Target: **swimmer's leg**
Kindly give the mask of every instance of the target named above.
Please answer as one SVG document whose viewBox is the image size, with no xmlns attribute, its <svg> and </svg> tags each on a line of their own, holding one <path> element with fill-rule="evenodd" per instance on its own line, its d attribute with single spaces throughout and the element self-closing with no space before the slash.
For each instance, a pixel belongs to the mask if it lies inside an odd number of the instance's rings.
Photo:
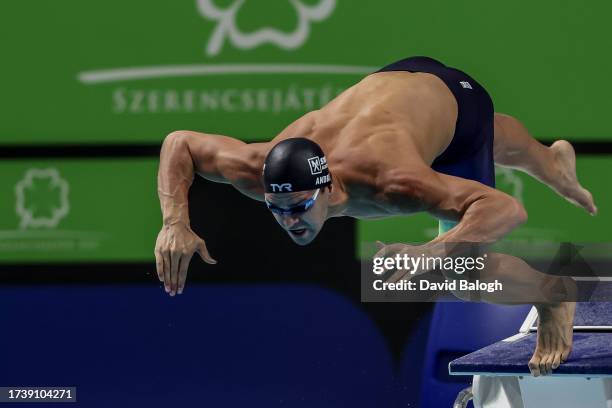
<svg viewBox="0 0 612 408">
<path fill-rule="evenodd" d="M 591 193 L 580 185 L 577 179 L 575 164 L 575 152 L 570 143 L 564 140 L 558 140 L 548 147 L 540 143 L 530 135 L 527 129 L 517 119 L 505 114 L 495 113 L 494 122 L 494 162 L 499 165 L 524 171 L 545 184 L 567 200 L 583 208 L 593 215 L 597 213 L 597 208 L 594 203 Z"/>
<path fill-rule="evenodd" d="M 475 273 L 468 272 L 467 276 L 472 282 L 476 279 L 487 284 L 497 281 L 502 284 L 502 290 L 495 292 L 480 291 L 476 292 L 456 290 L 452 292 L 456 296 L 467 301 L 477 300 L 497 304 L 534 304 L 538 312 L 538 322 L 536 348 L 528 364 L 531 373 L 536 376 L 549 374 L 567 359 L 572 350 L 573 334 L 573 323 L 576 305 L 577 291 L 576 283 L 572 278 L 565 276 L 554 276 L 537 271 L 519 257 L 498 253 L 488 253 L 485 270 Z M 457 274 L 451 271 L 443 271 L 447 279 L 457 279 Z"/>
</svg>

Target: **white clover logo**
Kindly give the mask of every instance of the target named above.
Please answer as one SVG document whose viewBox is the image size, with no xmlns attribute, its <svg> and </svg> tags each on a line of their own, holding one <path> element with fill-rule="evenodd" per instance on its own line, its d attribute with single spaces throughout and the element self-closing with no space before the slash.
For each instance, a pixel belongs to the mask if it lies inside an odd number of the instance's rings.
<svg viewBox="0 0 612 408">
<path fill-rule="evenodd" d="M 61 178 L 58 170 L 54 168 L 38 169 L 28 169 L 23 179 L 18 182 L 15 187 L 16 199 L 16 212 L 21 217 L 20 228 L 25 229 L 29 227 L 46 227 L 51 228 L 56 227 L 60 220 L 68 214 L 69 210 L 68 194 L 69 190 L 69 186 L 67 181 Z"/>
<path fill-rule="evenodd" d="M 284 49 L 296 49 L 306 41 L 310 32 L 310 22 L 319 22 L 330 16 L 336 5 L 336 0 L 322 0 L 314 6 L 304 4 L 301 0 L 288 0 L 295 9 L 298 19 L 297 26 L 293 32 L 286 33 L 271 27 L 265 27 L 248 34 L 241 32 L 236 23 L 236 15 L 247 0 L 236 0 L 229 6 L 223 9 L 216 6 L 212 0 L 197 0 L 198 9 L 205 18 L 219 21 L 211 36 L 205 52 L 210 56 L 218 55 L 227 36 L 233 45 L 241 49 L 251 49 L 267 42 L 272 43 Z"/>
</svg>

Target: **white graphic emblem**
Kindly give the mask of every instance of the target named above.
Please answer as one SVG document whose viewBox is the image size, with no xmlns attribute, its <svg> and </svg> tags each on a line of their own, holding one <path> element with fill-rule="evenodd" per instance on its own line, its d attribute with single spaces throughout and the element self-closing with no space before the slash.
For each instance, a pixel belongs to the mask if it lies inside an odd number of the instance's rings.
<svg viewBox="0 0 612 408">
<path fill-rule="evenodd" d="M 461 86 L 465 89 L 473 89 L 470 83 L 466 81 L 460 81 Z"/>
<path fill-rule="evenodd" d="M 323 170 L 327 168 L 327 164 L 326 159 L 325 157 L 321 157 L 315 156 L 316 157 L 309 158 L 308 161 L 310 168 L 311 174 L 314 175 L 321 174 Z"/>
<path fill-rule="evenodd" d="M 197 0 L 198 9 L 205 18 L 216 20 L 218 23 L 209 40 L 206 50 L 207 55 L 214 56 L 220 53 L 226 36 L 233 45 L 241 49 L 250 49 L 265 43 L 272 43 L 284 49 L 296 49 L 305 43 L 310 32 L 310 23 L 322 21 L 331 15 L 336 5 L 336 0 L 322 0 L 315 6 L 304 5 L 300 0 L 289 0 L 296 10 L 298 21 L 296 29 L 290 33 L 285 33 L 274 28 L 266 27 L 248 34 L 242 33 L 236 24 L 236 14 L 244 4 L 246 0 L 235 0 L 229 7 L 222 9 L 213 4 L 213 0 Z"/>
<path fill-rule="evenodd" d="M 25 229 L 29 227 L 47 227 L 51 228 L 56 227 L 60 220 L 66 216 L 69 212 L 69 205 L 68 198 L 69 186 L 67 181 L 61 178 L 58 170 L 54 168 L 40 169 L 33 168 L 28 170 L 25 174 L 23 179 L 18 182 L 15 187 L 16 199 L 16 212 L 21 217 L 20 228 Z M 51 207 L 46 201 L 52 200 L 53 205 Z"/>
</svg>

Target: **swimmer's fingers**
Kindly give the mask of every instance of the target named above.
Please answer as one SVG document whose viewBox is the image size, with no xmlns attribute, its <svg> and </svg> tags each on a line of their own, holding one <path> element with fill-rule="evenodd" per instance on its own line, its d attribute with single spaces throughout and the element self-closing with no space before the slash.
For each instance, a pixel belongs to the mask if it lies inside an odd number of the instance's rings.
<svg viewBox="0 0 612 408">
<path fill-rule="evenodd" d="M 168 293 L 170 292 L 170 284 L 171 280 L 170 277 L 171 269 L 170 254 L 169 250 L 165 249 L 161 251 L 163 263 L 163 275 L 165 291 Z"/>
<path fill-rule="evenodd" d="M 391 244 L 387 245 L 381 241 L 376 241 L 376 247 L 377 251 L 374 257 L 377 258 L 391 257 L 394 256 L 396 249 L 397 244 Z"/>
<path fill-rule="evenodd" d="M 169 294 L 173 297 L 176 293 L 178 285 L 178 277 L 180 262 L 182 255 L 183 255 L 181 251 L 173 250 L 170 257 L 170 281 L 166 284 L 170 286 L 170 290 Z"/>
<path fill-rule="evenodd" d="M 180 264 L 178 276 L 178 294 L 182 294 L 185 286 L 188 269 L 189 264 L 191 259 L 191 255 L 183 255 L 180 260 Z"/>
<path fill-rule="evenodd" d="M 156 249 L 155 252 L 156 266 L 156 270 L 158 278 L 160 282 L 164 282 L 164 281 L 163 258 L 159 249 Z"/>
<path fill-rule="evenodd" d="M 413 246 L 401 243 L 385 244 L 381 241 L 376 241 L 377 252 L 373 257 L 380 258 L 384 258 L 382 257 L 390 258 L 394 257 L 399 254 L 410 254 L 414 247 Z"/>
<path fill-rule="evenodd" d="M 209 253 L 205 243 L 204 240 L 201 240 L 200 243 L 197 248 L 197 252 L 198 252 L 203 261 L 209 264 L 215 264 L 218 262 L 214 259 L 213 259 Z"/>
<path fill-rule="evenodd" d="M 410 273 L 405 270 L 399 269 L 394 272 L 386 282 L 391 283 L 395 283 L 403 279 L 407 280 L 409 279 L 406 279 L 408 274 Z"/>
<path fill-rule="evenodd" d="M 166 259 L 168 255 L 164 249 L 163 240 L 164 242 L 164 235 L 162 234 L 163 230 L 161 231 L 156 240 L 154 254 L 155 252 L 156 264 L 156 269 L 158 278 L 161 282 L 165 284 L 165 280 L 166 268 L 168 268 L 169 264 Z"/>
</svg>

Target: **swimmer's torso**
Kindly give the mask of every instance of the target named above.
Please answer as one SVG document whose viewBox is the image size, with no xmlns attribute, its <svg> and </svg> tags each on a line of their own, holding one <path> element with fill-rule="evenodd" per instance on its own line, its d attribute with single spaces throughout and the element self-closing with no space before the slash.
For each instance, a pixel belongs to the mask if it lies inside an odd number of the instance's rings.
<svg viewBox="0 0 612 408">
<path fill-rule="evenodd" d="M 429 165 L 450 143 L 454 134 L 457 115 L 457 103 L 451 92 L 439 78 L 431 74 L 400 72 L 386 72 L 370 75 L 344 92 L 320 110 L 311 112 L 294 122 L 271 142 L 271 146 L 284 139 L 294 137 L 306 137 L 318 143 L 325 152 L 333 178 L 342 182 L 346 193 L 343 215 L 361 218 L 373 218 L 412 212 L 410 208 L 383 195 L 384 175 L 397 169 Z"/>
</svg>

